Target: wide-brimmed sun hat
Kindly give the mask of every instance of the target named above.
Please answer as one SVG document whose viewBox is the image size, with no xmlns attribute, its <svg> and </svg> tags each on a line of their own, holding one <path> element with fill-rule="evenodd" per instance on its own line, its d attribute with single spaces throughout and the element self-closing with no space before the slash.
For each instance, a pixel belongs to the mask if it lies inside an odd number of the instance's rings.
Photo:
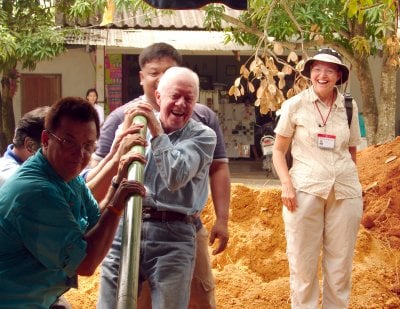
<svg viewBox="0 0 400 309">
<path fill-rule="evenodd" d="M 336 83 L 336 85 L 340 85 L 348 81 L 349 73 L 349 68 L 343 63 L 341 55 L 336 51 L 330 48 L 322 48 L 312 57 L 306 60 L 304 66 L 303 70 L 301 72 L 302 75 L 310 79 L 310 74 L 311 66 L 314 61 L 319 61 L 336 64 L 341 72 L 341 77 Z"/>
</svg>

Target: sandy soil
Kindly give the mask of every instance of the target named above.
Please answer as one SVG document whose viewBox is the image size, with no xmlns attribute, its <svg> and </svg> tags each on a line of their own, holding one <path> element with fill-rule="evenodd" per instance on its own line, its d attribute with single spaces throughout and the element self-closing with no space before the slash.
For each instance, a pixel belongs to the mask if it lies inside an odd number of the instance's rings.
<svg viewBox="0 0 400 309">
<path fill-rule="evenodd" d="M 228 248 L 220 255 L 212 257 L 212 265 L 216 283 L 216 295 L 218 308 L 228 309 L 243 308 L 290 308 L 289 291 L 289 274 L 285 248 L 284 228 L 281 213 L 280 189 L 255 189 L 236 183 L 232 188 L 232 193 L 229 228 L 230 232 L 230 240 Z M 400 282 L 398 265 L 400 256 L 400 162 L 400 137 L 395 140 L 381 145 L 371 146 L 358 153 L 358 167 L 364 193 L 364 214 L 358 237 L 353 268 L 353 282 L 350 308 L 400 308 Z M 81 277 L 79 290 L 70 290 L 66 296 L 74 308 L 95 308 L 98 286 L 98 273 L 90 278 Z M 210 227 L 213 221 L 213 213 L 210 199 L 202 216 L 206 225 Z"/>
</svg>

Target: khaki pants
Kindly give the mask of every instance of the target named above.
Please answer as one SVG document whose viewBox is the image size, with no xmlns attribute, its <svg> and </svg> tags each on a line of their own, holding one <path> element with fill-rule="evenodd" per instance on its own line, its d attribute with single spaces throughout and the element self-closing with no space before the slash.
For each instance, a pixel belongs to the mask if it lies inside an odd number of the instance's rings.
<svg viewBox="0 0 400 309">
<path fill-rule="evenodd" d="M 283 217 L 285 225 L 285 232 L 287 243 L 287 254 L 289 262 L 290 272 L 291 304 L 292 308 L 318 308 L 319 300 L 319 289 L 318 266 L 319 258 L 322 246 L 322 271 L 323 277 L 322 308 L 348 308 L 351 288 L 351 280 L 352 262 L 357 235 L 362 214 L 362 197 L 336 200 L 332 191 L 326 200 L 297 190 L 296 195 L 298 207 L 295 212 L 290 212 L 283 206 Z"/>
<path fill-rule="evenodd" d="M 213 275 L 211 269 L 210 260 L 208 250 L 208 230 L 203 226 L 196 234 L 196 258 L 194 272 L 191 287 L 191 291 L 189 309 L 212 309 L 216 308 L 214 290 L 215 288 Z M 138 300 L 138 308 L 143 309 L 151 309 L 151 292 L 147 281 L 143 283 Z"/>
</svg>

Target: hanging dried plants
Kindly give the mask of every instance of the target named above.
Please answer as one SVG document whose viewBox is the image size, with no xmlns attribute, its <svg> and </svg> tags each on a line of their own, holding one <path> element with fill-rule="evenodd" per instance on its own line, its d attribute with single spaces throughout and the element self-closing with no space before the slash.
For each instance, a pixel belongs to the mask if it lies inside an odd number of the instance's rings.
<svg viewBox="0 0 400 309">
<path fill-rule="evenodd" d="M 299 61 L 299 57 L 294 51 L 290 51 L 287 56 L 286 61 L 282 56 L 284 53 L 284 49 L 281 44 L 275 42 L 273 45 L 273 53 L 274 57 L 270 56 L 265 52 L 260 57 L 257 53 L 244 64 L 240 69 L 240 76 L 236 78 L 233 84 L 229 90 L 229 95 L 235 97 L 235 99 L 248 93 L 255 93 L 256 97 L 254 105 L 260 107 L 260 114 L 266 114 L 271 111 L 276 111 L 286 99 L 294 95 L 307 88 L 308 84 L 307 80 L 299 73 L 304 65 L 304 61 Z M 294 82 L 291 88 L 287 90 L 286 77 L 292 75 Z"/>
</svg>

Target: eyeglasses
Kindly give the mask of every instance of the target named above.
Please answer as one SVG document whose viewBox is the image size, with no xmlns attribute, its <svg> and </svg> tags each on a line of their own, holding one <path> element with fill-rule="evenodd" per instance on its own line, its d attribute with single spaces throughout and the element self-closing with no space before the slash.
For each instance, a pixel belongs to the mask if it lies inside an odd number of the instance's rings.
<svg viewBox="0 0 400 309">
<path fill-rule="evenodd" d="M 326 74 L 328 76 L 332 76 L 336 74 L 337 74 L 337 70 L 331 69 L 323 69 L 317 66 L 311 68 L 311 72 L 315 74 Z"/>
<path fill-rule="evenodd" d="M 92 142 L 81 144 L 79 144 L 71 140 L 63 138 L 58 137 L 58 136 L 51 132 L 46 130 L 46 132 L 55 138 L 61 145 L 65 150 L 69 151 L 78 150 L 78 148 L 81 152 L 82 148 L 85 153 L 91 154 L 95 151 L 97 147 L 97 143 L 96 142 Z"/>
</svg>

